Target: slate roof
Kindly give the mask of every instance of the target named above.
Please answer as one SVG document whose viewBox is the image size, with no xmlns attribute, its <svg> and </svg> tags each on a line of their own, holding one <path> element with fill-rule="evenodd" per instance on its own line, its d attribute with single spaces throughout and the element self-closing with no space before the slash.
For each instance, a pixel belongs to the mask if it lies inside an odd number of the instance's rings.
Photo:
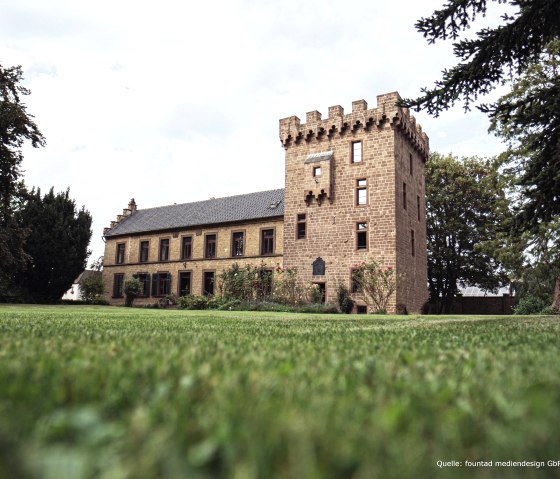
<svg viewBox="0 0 560 479">
<path fill-rule="evenodd" d="M 284 189 L 272 190 L 207 200 L 190 203 L 178 204 L 138 210 L 131 215 L 122 219 L 119 224 L 110 230 L 105 236 L 107 237 L 138 233 L 191 227 L 276 217 L 284 215 Z"/>
</svg>

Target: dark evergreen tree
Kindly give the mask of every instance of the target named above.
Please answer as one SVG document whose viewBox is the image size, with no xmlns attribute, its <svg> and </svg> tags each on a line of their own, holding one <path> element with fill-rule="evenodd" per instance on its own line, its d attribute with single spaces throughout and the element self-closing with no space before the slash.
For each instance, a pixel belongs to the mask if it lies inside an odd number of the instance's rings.
<svg viewBox="0 0 560 479">
<path fill-rule="evenodd" d="M 540 62 L 549 44 L 560 38 L 560 0 L 449 0 L 443 9 L 436 11 L 430 18 L 423 18 L 417 22 L 416 27 L 432 43 L 450 38 L 455 41 L 454 52 L 461 62 L 448 70 L 444 70 L 442 78 L 432 89 L 422 88 L 423 95 L 416 99 L 406 99 L 401 104 L 419 110 L 425 110 L 436 117 L 458 101 L 462 101 L 467 111 L 477 99 L 505 81 L 522 76 L 531 66 Z M 497 121 L 507 123 L 520 131 L 529 130 L 532 136 L 528 147 L 531 153 L 522 164 L 524 192 L 527 200 L 524 204 L 519 218 L 525 229 L 537 228 L 540 222 L 549 221 L 560 212 L 560 77 L 557 70 L 549 69 L 550 76 L 541 78 L 539 86 L 528 91 L 524 97 L 506 96 L 496 104 L 477 106 Z M 490 1 L 512 5 L 517 13 L 503 15 L 504 23 L 496 28 L 488 28 L 480 30 L 474 39 L 457 40 L 462 31 L 468 29 L 477 16 L 485 15 Z"/>
<path fill-rule="evenodd" d="M 26 107 L 21 101 L 21 97 L 30 94 L 29 90 L 21 86 L 22 76 L 21 67 L 4 68 L 0 64 L 0 301 L 13 301 L 18 299 L 18 295 L 15 285 L 16 276 L 27 267 L 29 259 L 23 248 L 28 233 L 22 225 L 17 214 L 25 196 L 25 189 L 21 178 L 22 146 L 25 141 L 30 141 L 34 147 L 44 146 L 45 142 L 44 138 L 33 120 L 33 116 L 26 112 Z"/>
<path fill-rule="evenodd" d="M 39 189 L 30 193 L 21 213 L 23 227 L 28 227 L 30 231 L 24 250 L 32 259 L 32 263 L 20 277 L 20 286 L 27 296 L 27 300 L 39 303 L 53 303 L 59 301 L 64 293 L 70 288 L 74 280 L 86 267 L 89 254 L 88 245 L 92 234 L 91 229 L 92 217 L 84 208 L 77 210 L 75 201 L 69 197 L 69 191 L 55 194 L 52 187 L 48 194 L 42 197 Z"/>
</svg>

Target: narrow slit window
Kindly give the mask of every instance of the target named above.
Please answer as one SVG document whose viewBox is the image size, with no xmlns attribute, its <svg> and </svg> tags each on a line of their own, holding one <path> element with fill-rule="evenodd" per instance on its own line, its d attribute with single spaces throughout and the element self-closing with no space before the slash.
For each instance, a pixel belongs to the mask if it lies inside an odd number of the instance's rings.
<svg viewBox="0 0 560 479">
<path fill-rule="evenodd" d="M 411 253 L 414 258 L 415 255 L 415 234 L 414 230 L 411 230 Z"/>
<path fill-rule="evenodd" d="M 357 179 L 356 182 L 356 205 L 360 206 L 363 205 L 367 205 L 367 180 L 365 179 Z"/>
<path fill-rule="evenodd" d="M 403 182 L 403 194 L 402 192 L 403 198 L 403 209 L 407 210 L 407 187 L 406 183 Z"/>
<path fill-rule="evenodd" d="M 297 217 L 297 233 L 296 238 L 299 239 L 305 239 L 306 237 L 306 214 L 298 214 Z"/>
<path fill-rule="evenodd" d="M 411 153 L 409 156 L 409 165 L 410 175 L 413 175 L 413 157 Z"/>
<path fill-rule="evenodd" d="M 419 222 L 421 219 L 421 209 L 420 198 L 421 197 L 417 196 L 417 218 Z"/>
<path fill-rule="evenodd" d="M 358 222 L 356 225 L 356 250 L 367 250 L 367 222 Z"/>
</svg>

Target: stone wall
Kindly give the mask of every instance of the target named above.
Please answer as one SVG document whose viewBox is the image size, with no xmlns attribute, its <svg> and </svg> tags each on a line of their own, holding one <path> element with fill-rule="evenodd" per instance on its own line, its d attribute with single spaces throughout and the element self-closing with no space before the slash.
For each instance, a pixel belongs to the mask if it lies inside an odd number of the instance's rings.
<svg viewBox="0 0 560 479">
<path fill-rule="evenodd" d="M 423 164 L 428 154 L 428 139 L 406 110 L 395 107 L 398 93 L 377 96 L 377 108 L 369 109 L 364 99 L 352 103 L 352 113 L 345 115 L 342 106 L 330 106 L 328 118 L 324 120 L 318 111 L 308 112 L 305 125 L 295 116 L 280 120 L 280 136 L 286 151 L 286 170 L 284 236 L 284 268 L 296 268 L 303 281 L 326 283 L 326 301 L 335 303 L 338 284 L 351 285 L 351 271 L 355 265 L 374 257 L 383 267 L 393 266 L 403 278 L 391 300 L 389 308 L 393 312 L 398 302 L 404 303 L 409 311 L 419 311 L 427 296 L 424 191 Z M 330 191 L 309 188 L 310 165 L 318 157 L 324 165 L 329 154 Z M 366 250 L 357 250 L 357 222 L 367 222 L 368 242 Z M 356 189 L 358 179 L 367 180 L 367 204 L 357 206 Z M 305 239 L 296 239 L 298 215 L 306 214 L 307 232 Z M 410 181 L 409 206 L 405 212 L 402 207 L 402 181 Z M 319 257 L 325 261 L 325 275 L 313 276 L 312 263 Z M 353 142 L 362 141 L 362 157 L 359 163 L 352 163 Z M 410 228 L 415 228 L 417 254 L 411 258 L 410 237 Z M 420 196 L 422 204 L 420 222 L 416 217 L 416 196 Z M 409 153 L 413 155 L 413 175 L 406 174 Z"/>
<path fill-rule="evenodd" d="M 219 225 L 174 231 L 106 238 L 103 275 L 105 286 L 104 296 L 112 304 L 124 304 L 124 298 L 112 298 L 114 274 L 123 273 L 127 279 L 138 273 L 171 273 L 171 293 L 178 295 L 178 282 L 179 272 L 191 271 L 191 288 L 192 294 L 202 295 L 204 271 L 214 271 L 216 276 L 236 263 L 243 267 L 247 263 L 257 266 L 263 263 L 272 269 L 282 265 L 283 239 L 283 224 L 282 217 L 256 221 L 225 225 Z M 275 229 L 275 247 L 273 256 L 260 256 L 260 236 L 261 229 Z M 243 256 L 232 257 L 232 233 L 243 230 L 245 239 L 245 250 Z M 216 258 L 211 259 L 204 258 L 204 237 L 209 234 L 217 234 Z M 192 259 L 184 260 L 179 257 L 182 237 L 191 235 L 193 239 Z M 168 261 L 162 262 L 158 261 L 160 239 L 169 238 L 170 249 Z M 149 241 L 149 261 L 140 263 L 139 258 L 140 241 Z M 116 264 L 116 248 L 119 243 L 125 243 L 125 260 L 123 264 Z M 143 304 L 154 303 L 158 298 L 150 297 L 136 299 L 135 304 Z"/>
</svg>

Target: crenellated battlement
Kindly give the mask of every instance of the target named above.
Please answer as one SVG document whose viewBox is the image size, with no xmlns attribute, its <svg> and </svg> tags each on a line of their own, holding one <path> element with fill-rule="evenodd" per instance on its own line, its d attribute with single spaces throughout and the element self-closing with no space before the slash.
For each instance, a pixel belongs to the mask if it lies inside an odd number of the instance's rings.
<svg viewBox="0 0 560 479">
<path fill-rule="evenodd" d="M 418 152 L 424 161 L 428 160 L 429 150 L 429 139 L 415 119 L 410 113 L 409 109 L 396 106 L 397 101 L 401 99 L 397 91 L 377 96 L 377 107 L 369 109 L 366 100 L 359 100 L 352 102 L 352 113 L 344 114 L 343 106 L 337 105 L 328 108 L 328 118 L 322 120 L 322 114 L 317 110 L 306 113 L 306 122 L 302 123 L 296 115 L 280 120 L 280 139 L 285 149 L 304 141 L 309 142 L 333 139 L 337 135 L 342 136 L 362 128 L 369 130 L 376 128 L 382 128 L 387 125 L 400 130 Z"/>
</svg>

